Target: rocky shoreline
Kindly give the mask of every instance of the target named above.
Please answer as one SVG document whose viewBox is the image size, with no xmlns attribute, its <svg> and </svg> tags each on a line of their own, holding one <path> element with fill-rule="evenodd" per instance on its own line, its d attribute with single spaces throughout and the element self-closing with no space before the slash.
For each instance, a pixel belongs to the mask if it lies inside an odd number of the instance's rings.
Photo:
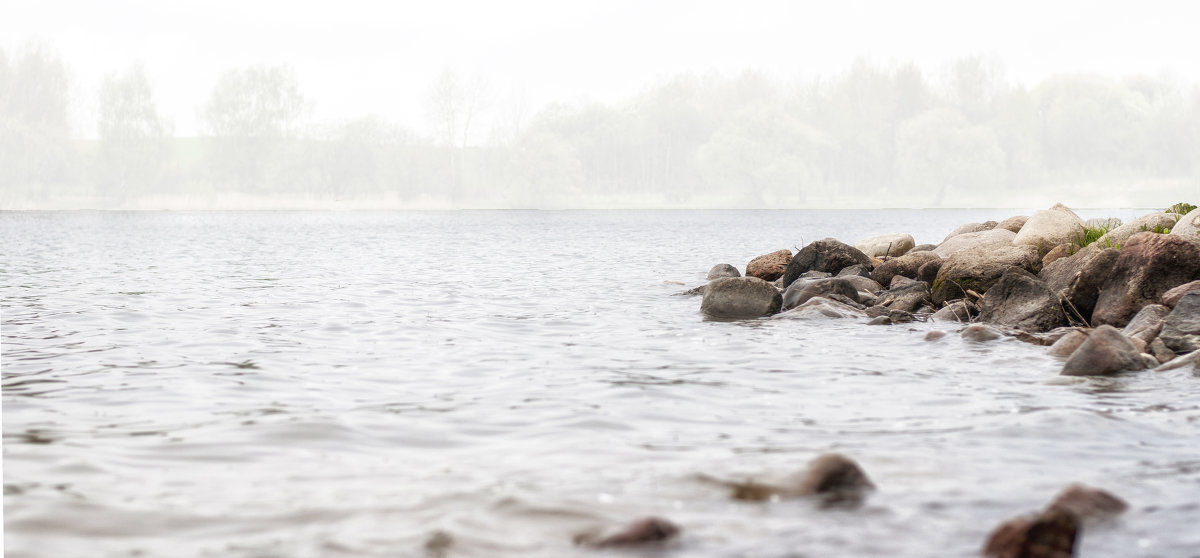
<svg viewBox="0 0 1200 558">
<path fill-rule="evenodd" d="M 915 245 L 912 235 L 901 233 L 874 236 L 849 244 L 830 238 L 813 242 L 796 252 L 780 250 L 754 258 L 746 265 L 744 276 L 731 264 L 717 264 L 708 272 L 709 283 L 680 294 L 703 296 L 701 310 L 707 318 L 720 320 L 860 318 L 875 326 L 924 320 L 962 326 L 957 333 L 970 341 L 983 342 L 1007 336 L 1050 347 L 1050 353 L 1063 358 L 1062 376 L 1105 375 L 1138 370 L 1192 367 L 1200 372 L 1200 221 L 1200 210 L 1185 203 L 1123 223 L 1115 219 L 1084 220 L 1060 203 L 1030 216 L 1015 216 L 1002 221 L 965 224 L 950 232 L 940 244 Z M 932 330 L 927 340 L 936 340 L 946 333 Z"/>
</svg>

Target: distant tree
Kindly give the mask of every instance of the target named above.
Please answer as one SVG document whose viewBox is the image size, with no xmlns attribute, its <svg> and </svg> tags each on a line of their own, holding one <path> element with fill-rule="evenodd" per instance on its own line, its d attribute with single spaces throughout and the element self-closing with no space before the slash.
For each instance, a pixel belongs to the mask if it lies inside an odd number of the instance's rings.
<svg viewBox="0 0 1200 558">
<path fill-rule="evenodd" d="M 216 167 L 223 170 L 226 178 L 235 180 L 240 186 L 257 186 L 261 184 L 270 158 L 284 139 L 294 137 L 307 104 L 301 93 L 294 71 L 287 67 L 254 66 L 249 68 L 229 70 L 219 79 L 201 113 L 202 120 L 216 143 L 212 154 Z"/>
<path fill-rule="evenodd" d="M 448 178 L 450 195 L 454 198 L 464 195 L 464 186 L 462 182 L 465 151 L 468 145 L 472 126 L 487 105 L 488 84 L 480 75 L 468 80 L 462 78 L 453 70 L 446 68 L 431 85 L 427 101 L 427 109 L 434 126 L 436 136 L 440 144 L 446 147 Z"/>
<path fill-rule="evenodd" d="M 69 82 L 65 68 L 57 54 L 43 44 L 30 43 L 12 59 L 0 48 L 0 196 L 15 196 L 22 194 L 36 198 L 43 198 L 63 188 L 71 179 L 76 158 L 70 140 L 70 128 L 68 120 Z"/>
<path fill-rule="evenodd" d="M 1004 154 L 992 129 L 988 126 L 972 124 L 956 109 L 938 107 L 905 122 L 897 132 L 897 179 L 899 190 L 911 199 L 936 206 L 946 201 L 947 197 L 972 200 L 993 199 L 997 188 L 1004 183 Z"/>
<path fill-rule="evenodd" d="M 132 193 L 141 193 L 161 177 L 167 146 L 164 138 L 169 130 L 164 118 L 158 114 L 149 82 L 141 65 L 137 63 L 124 74 L 111 75 L 104 80 L 99 89 L 97 130 L 100 141 L 98 168 L 102 187 L 109 189 L 122 198 Z"/>
</svg>

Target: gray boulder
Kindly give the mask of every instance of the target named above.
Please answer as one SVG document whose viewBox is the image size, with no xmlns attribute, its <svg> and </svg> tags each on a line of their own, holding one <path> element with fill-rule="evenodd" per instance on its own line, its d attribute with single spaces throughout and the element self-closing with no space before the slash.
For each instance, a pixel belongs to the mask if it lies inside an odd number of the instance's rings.
<svg viewBox="0 0 1200 558">
<path fill-rule="evenodd" d="M 910 234 L 897 233 L 880 235 L 865 238 L 855 243 L 854 247 L 870 257 L 895 257 L 903 255 L 915 247 L 915 241 Z"/>
<path fill-rule="evenodd" d="M 1180 218 L 1174 225 L 1171 231 L 1170 235 L 1177 236 L 1194 243 L 1200 244 L 1200 208 L 1197 208 Z"/>
<path fill-rule="evenodd" d="M 1191 292 L 1200 292 L 1200 280 L 1196 280 L 1171 289 L 1164 293 L 1161 299 L 1162 304 L 1170 308 L 1174 308 L 1180 299 L 1185 295 Z"/>
<path fill-rule="evenodd" d="M 1084 223 L 1074 212 L 1061 204 L 1057 204 L 1048 210 L 1035 212 L 1028 220 L 1012 240 L 1013 245 L 1026 245 L 1035 246 L 1042 255 L 1060 244 L 1082 241 L 1084 234 Z"/>
<path fill-rule="evenodd" d="M 1181 298 L 1174 308 L 1166 317 L 1162 323 L 1161 331 L 1158 336 L 1168 348 L 1176 352 L 1188 352 L 1200 350 L 1200 292 L 1191 292 Z"/>
<path fill-rule="evenodd" d="M 737 268 L 729 264 L 724 263 L 716 265 L 711 268 L 706 277 L 709 281 L 722 278 L 731 277 L 740 277 L 741 275 Z"/>
<path fill-rule="evenodd" d="M 932 252 L 913 252 L 887 261 L 876 267 L 871 273 L 871 278 L 881 285 L 889 285 L 893 277 L 897 275 L 917 279 L 917 273 L 921 266 L 931 261 L 940 260 L 940 256 Z"/>
<path fill-rule="evenodd" d="M 992 230 L 998 223 L 994 221 L 987 221 L 982 223 L 968 223 L 960 226 L 952 231 L 943 239 L 943 243 L 951 238 L 959 235 Z"/>
<path fill-rule="evenodd" d="M 827 297 L 835 294 L 843 296 L 857 302 L 857 289 L 848 279 L 837 277 L 828 278 L 811 280 L 801 280 L 793 282 L 783 293 L 782 306 L 783 311 L 789 310 L 815 297 Z"/>
<path fill-rule="evenodd" d="M 1143 232 L 1153 232 L 1156 228 L 1163 229 L 1170 229 L 1174 226 L 1177 215 L 1159 212 L 1155 212 L 1137 218 L 1130 222 L 1112 229 L 1098 239 L 1094 244 L 1103 247 L 1116 247 L 1123 246 L 1133 235 Z"/>
<path fill-rule="evenodd" d="M 1144 232 L 1131 237 L 1106 275 L 1100 289 L 1092 319 L 1093 324 L 1105 324 L 1122 327 L 1145 305 L 1158 303 L 1166 292 L 1173 288 L 1200 278 L 1200 245 L 1176 236 Z"/>
<path fill-rule="evenodd" d="M 783 275 L 791 260 L 792 254 L 790 250 L 784 249 L 756 257 L 747 264 L 746 271 L 746 276 L 759 278 L 769 282 L 774 281 Z"/>
<path fill-rule="evenodd" d="M 1163 327 L 1165 318 L 1171 313 L 1171 309 L 1162 305 L 1152 304 L 1144 307 L 1132 318 L 1122 331 L 1124 335 L 1132 339 L 1137 339 L 1148 345 L 1157 336 Z"/>
<path fill-rule="evenodd" d="M 785 288 L 804 273 L 810 271 L 817 271 L 835 274 L 840 272 L 843 268 L 855 265 L 861 265 L 868 268 L 873 268 L 869 257 L 855 248 L 834 239 L 829 238 L 811 243 L 799 251 L 792 259 L 788 265 L 783 277 L 783 284 Z"/>
<path fill-rule="evenodd" d="M 943 258 L 947 258 L 954 254 L 965 250 L 989 246 L 1007 246 L 1012 244 L 1016 234 L 1010 231 L 1002 229 L 987 230 L 960 234 L 949 238 L 932 250 L 932 252 Z"/>
<path fill-rule="evenodd" d="M 965 297 L 967 289 L 983 295 L 997 281 L 1009 267 L 1019 267 L 1031 272 L 1036 272 L 1041 262 L 1035 247 L 1029 246 L 983 246 L 956 253 L 943 262 L 931 286 L 932 301 L 939 306 L 949 300 Z"/>
<path fill-rule="evenodd" d="M 1133 343 L 1114 327 L 1107 325 L 1103 325 L 1090 331 L 1087 338 L 1071 355 L 1064 364 L 1061 375 L 1075 376 L 1092 375 L 1107 375 L 1125 371 L 1143 370 L 1149 366 Z"/>
<path fill-rule="evenodd" d="M 1106 281 L 1121 251 L 1110 249 L 1084 250 L 1072 256 L 1052 262 L 1038 274 L 1045 281 L 1051 290 L 1062 299 L 1069 318 L 1090 323 L 1102 283 Z"/>
<path fill-rule="evenodd" d="M 1006 270 L 1001 277 L 984 295 L 981 301 L 981 320 L 989 323 L 1030 332 L 1044 332 L 1066 324 L 1067 319 L 1058 299 L 1045 283 L 1024 269 L 1014 267 Z"/>
<path fill-rule="evenodd" d="M 796 307 L 784 312 L 774 315 L 775 319 L 817 319 L 840 318 L 867 318 L 867 313 L 852 306 L 823 297 L 814 297 Z"/>
<path fill-rule="evenodd" d="M 1008 230 L 1014 233 L 1018 233 L 1025 224 L 1029 218 L 1028 216 L 1013 216 L 1015 217 L 1010 217 L 999 222 L 993 229 L 1001 229 Z"/>
<path fill-rule="evenodd" d="M 779 311 L 782 303 L 782 296 L 772 284 L 754 277 L 716 279 L 708 284 L 700 310 L 708 317 L 722 319 L 746 319 L 772 315 Z"/>
</svg>

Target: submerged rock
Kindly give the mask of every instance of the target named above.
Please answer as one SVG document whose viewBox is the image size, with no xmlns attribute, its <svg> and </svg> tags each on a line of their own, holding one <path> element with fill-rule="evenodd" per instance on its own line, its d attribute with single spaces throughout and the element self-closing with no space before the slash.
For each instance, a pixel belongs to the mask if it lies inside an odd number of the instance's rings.
<svg viewBox="0 0 1200 558">
<path fill-rule="evenodd" d="M 1062 336 L 1051 345 L 1048 352 L 1053 356 L 1064 357 L 1068 357 L 1075 352 L 1078 348 L 1088 337 L 1087 331 L 1077 329 Z"/>
<path fill-rule="evenodd" d="M 984 295 L 981 301 L 981 320 L 985 322 L 1022 330 L 1029 332 L 1044 332 L 1066 324 L 1066 316 L 1057 297 L 1052 293 L 1045 283 L 1024 269 L 1014 268 L 1007 269 L 1002 276 Z"/>
<path fill-rule="evenodd" d="M 723 483 L 732 489 L 731 498 L 742 500 L 763 501 L 776 498 L 816 497 L 821 505 L 828 507 L 856 506 L 862 503 L 868 493 L 874 490 L 875 486 L 860 466 L 853 460 L 841 454 L 829 453 L 814 458 L 803 473 L 782 483 L 774 484 L 751 481 Z"/>
<path fill-rule="evenodd" d="M 903 255 L 911 250 L 915 245 L 915 241 L 910 234 L 897 233 L 873 236 L 860 240 L 854 244 L 854 247 L 870 257 L 895 257 Z"/>
<path fill-rule="evenodd" d="M 716 279 L 708 285 L 700 309 L 706 316 L 725 319 L 745 319 L 767 316 L 777 313 L 781 307 L 782 297 L 778 290 L 770 283 L 754 277 Z"/>
<path fill-rule="evenodd" d="M 1163 320 L 1161 330 L 1158 336 L 1168 348 L 1176 352 L 1188 352 L 1200 350 L 1200 292 L 1190 292 L 1181 298 L 1170 313 Z"/>
<path fill-rule="evenodd" d="M 592 533 L 586 533 L 575 536 L 574 542 L 578 545 L 599 548 L 624 547 L 663 543 L 677 536 L 681 531 L 680 527 L 665 519 L 657 517 L 646 517 L 635 521 L 610 534 L 605 535 Z"/>
<path fill-rule="evenodd" d="M 1166 292 L 1173 288 L 1200 278 L 1200 245 L 1175 236 L 1145 232 L 1134 235 L 1123 248 L 1101 286 L 1092 319 L 1093 325 L 1104 324 L 1122 327 L 1145 305 L 1158 303 Z"/>
<path fill-rule="evenodd" d="M 1005 335 L 997 328 L 982 324 L 972 324 L 963 329 L 960 335 L 964 340 L 980 343 L 999 339 Z"/>
<path fill-rule="evenodd" d="M 1073 483 L 1060 492 L 1046 510 L 1059 510 L 1072 513 L 1083 523 L 1092 523 L 1102 521 L 1123 513 L 1129 506 L 1121 499 L 1107 491 L 1077 483 Z"/>
<path fill-rule="evenodd" d="M 751 277 L 757 277 L 766 281 L 770 282 L 782 277 L 786 269 L 792 258 L 792 254 L 790 250 L 783 249 L 764 255 L 756 257 L 749 262 L 746 267 L 746 276 Z"/>
<path fill-rule="evenodd" d="M 1075 546 L 1079 530 L 1079 520 L 1073 513 L 1053 508 L 1035 516 L 1019 517 L 1003 523 L 992 532 L 984 545 L 983 554 L 989 558 L 1073 558 Z"/>
<path fill-rule="evenodd" d="M 1117 329 L 1108 325 L 1103 325 L 1087 333 L 1087 337 L 1065 362 L 1060 374 L 1071 376 L 1096 375 L 1107 375 L 1125 371 L 1135 371 L 1147 368 L 1148 364 L 1134 344 Z"/>
<path fill-rule="evenodd" d="M 807 271 L 817 271 L 835 274 L 840 272 L 843 268 L 854 265 L 860 265 L 870 268 L 872 265 L 869 257 L 853 247 L 831 238 L 812 242 L 797 253 L 788 265 L 783 277 L 783 283 L 785 288 Z"/>
<path fill-rule="evenodd" d="M 707 274 L 706 279 L 710 281 L 717 279 L 729 277 L 740 277 L 741 275 L 737 268 L 728 263 L 721 263 L 713 266 Z"/>
</svg>

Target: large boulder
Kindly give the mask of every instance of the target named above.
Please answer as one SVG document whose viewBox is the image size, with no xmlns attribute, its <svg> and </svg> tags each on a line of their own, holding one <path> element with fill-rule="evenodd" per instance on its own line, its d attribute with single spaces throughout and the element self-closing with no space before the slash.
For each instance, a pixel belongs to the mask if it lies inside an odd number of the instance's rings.
<svg viewBox="0 0 1200 558">
<path fill-rule="evenodd" d="M 822 279 L 794 281 L 783 293 L 782 306 L 783 311 L 789 310 L 815 297 L 828 297 L 834 294 L 844 296 L 856 302 L 858 289 L 847 279 L 839 277 L 831 277 Z"/>
<path fill-rule="evenodd" d="M 1031 332 L 1044 332 L 1066 324 L 1067 318 L 1058 299 L 1045 283 L 1024 269 L 1014 267 L 1006 270 L 1001 277 L 984 295 L 981 301 L 981 320 L 985 322 Z"/>
<path fill-rule="evenodd" d="M 1013 216 L 1015 217 L 1010 217 L 999 222 L 993 229 L 1001 229 L 1008 230 L 1014 233 L 1018 233 L 1030 217 L 1027 216 Z"/>
<path fill-rule="evenodd" d="M 729 264 L 724 263 L 715 265 L 711 268 L 706 277 L 709 281 L 722 278 L 731 277 L 740 277 L 741 275 L 737 268 Z"/>
<path fill-rule="evenodd" d="M 1121 247 L 1134 235 L 1143 232 L 1152 232 L 1156 230 L 1171 229 L 1175 224 L 1177 215 L 1159 212 L 1155 212 L 1137 218 L 1130 222 L 1112 229 L 1093 243 L 1102 247 Z"/>
<path fill-rule="evenodd" d="M 1084 235 L 1085 227 L 1083 221 L 1072 211 L 1061 204 L 1057 204 L 1048 210 L 1040 211 L 1034 213 L 1015 236 L 1012 241 L 1013 245 L 1030 245 L 1036 247 L 1040 253 L 1044 254 L 1059 244 L 1082 241 Z"/>
<path fill-rule="evenodd" d="M 747 264 L 746 271 L 746 276 L 759 278 L 769 282 L 774 281 L 783 275 L 792 258 L 791 250 L 783 249 L 764 255 L 759 256 L 753 259 Z"/>
<path fill-rule="evenodd" d="M 1019 267 L 1031 272 L 1037 271 L 1040 261 L 1036 248 L 1029 246 L 983 246 L 956 253 L 943 262 L 931 286 L 932 301 L 939 306 L 947 301 L 965 296 L 966 289 L 982 294 L 1000 279 L 1004 272 L 1011 267 Z"/>
<path fill-rule="evenodd" d="M 890 285 L 893 277 L 897 275 L 917 279 L 917 272 L 921 266 L 928 262 L 942 259 L 938 255 L 932 252 L 912 252 L 896 258 L 891 259 L 876 267 L 871 274 L 871 278 L 882 285 Z"/>
<path fill-rule="evenodd" d="M 1161 303 L 1169 308 L 1174 308 L 1181 298 L 1185 295 L 1191 292 L 1200 292 L 1200 280 L 1196 280 L 1179 286 L 1166 291 L 1161 298 Z"/>
<path fill-rule="evenodd" d="M 1011 245 L 1016 234 L 1002 228 L 982 231 L 965 233 L 948 238 L 931 251 L 942 258 L 946 258 L 956 253 L 969 249 L 987 246 L 1004 246 Z"/>
<path fill-rule="evenodd" d="M 894 257 L 903 255 L 915 247 L 915 240 L 911 235 L 900 233 L 879 235 L 865 238 L 855 243 L 854 247 L 871 257 Z"/>
<path fill-rule="evenodd" d="M 1092 319 L 1093 324 L 1106 324 L 1122 327 L 1145 305 L 1158 303 L 1163 295 L 1170 289 L 1200 278 L 1200 245 L 1176 236 L 1144 232 L 1131 237 L 1120 253 L 1101 286 Z"/>
<path fill-rule="evenodd" d="M 783 276 L 783 288 L 789 286 L 796 278 L 809 271 L 819 271 L 834 274 L 839 273 L 843 268 L 854 265 L 862 265 L 868 268 L 872 267 L 870 258 L 858 249 L 831 238 L 815 241 L 806 246 L 796 254 L 788 265 Z"/>
<path fill-rule="evenodd" d="M 1181 298 L 1174 308 L 1165 318 L 1158 336 L 1168 348 L 1176 352 L 1188 352 L 1200 350 L 1200 292 L 1192 292 Z"/>
<path fill-rule="evenodd" d="M 1103 325 L 1088 332 L 1088 337 L 1071 355 L 1064 364 L 1061 375 L 1075 376 L 1092 375 L 1107 375 L 1125 371 L 1141 370 L 1147 368 L 1148 364 L 1134 344 L 1117 329 L 1108 325 Z"/>
<path fill-rule="evenodd" d="M 967 223 L 956 228 L 947 235 L 943 240 L 943 242 L 959 235 L 984 231 L 991 230 L 997 226 L 997 222 L 993 221 L 988 221 L 981 223 Z"/>
<path fill-rule="evenodd" d="M 1170 234 L 1174 236 L 1178 236 L 1194 243 L 1200 244 L 1200 208 L 1191 211 L 1182 217 L 1174 224 Z"/>
<path fill-rule="evenodd" d="M 1121 253 L 1117 249 L 1108 249 L 1082 250 L 1072 256 L 1052 262 L 1039 273 L 1039 277 L 1045 281 L 1051 290 L 1063 300 L 1070 317 L 1089 324 L 1099 295 L 1101 286 L 1111 272 L 1112 267 Z"/>
<path fill-rule="evenodd" d="M 702 312 L 709 317 L 723 319 L 745 319 L 773 315 L 781 309 L 782 296 L 772 284 L 754 277 L 716 279 L 708 284 L 701 306 Z"/>
</svg>

